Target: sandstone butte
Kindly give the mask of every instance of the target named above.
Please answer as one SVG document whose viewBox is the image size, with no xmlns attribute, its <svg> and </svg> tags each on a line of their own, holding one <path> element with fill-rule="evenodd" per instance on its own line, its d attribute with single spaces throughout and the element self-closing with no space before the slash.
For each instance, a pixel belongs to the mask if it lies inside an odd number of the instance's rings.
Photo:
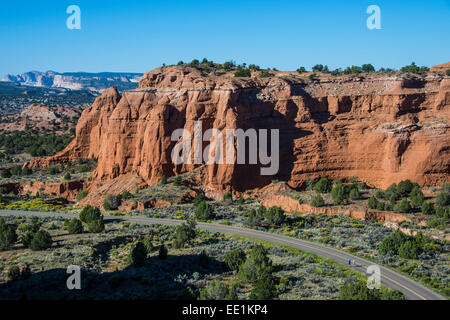
<svg viewBox="0 0 450 320">
<path fill-rule="evenodd" d="M 218 76 L 184 66 L 169 66 L 156 69 L 145 74 L 140 81 L 138 89 L 123 92 L 122 97 L 113 86 L 95 100 L 92 106 L 84 110 L 76 128 L 76 137 L 63 151 L 49 158 L 36 159 L 24 165 L 30 167 L 43 167 L 82 158 L 98 158 L 98 167 L 94 170 L 90 190 L 99 189 L 106 184 L 115 184 L 114 192 L 124 188 L 129 177 L 141 179 L 142 183 L 150 185 L 158 182 L 164 174 L 168 177 L 190 171 L 199 166 L 191 164 L 174 165 L 171 160 L 171 152 L 176 142 L 170 140 L 174 129 L 183 128 L 193 132 L 194 121 L 203 120 L 203 130 L 215 128 L 221 131 L 235 128 L 280 129 L 280 170 L 277 176 L 261 176 L 259 165 L 233 165 L 219 164 L 203 165 L 198 171 L 196 183 L 198 188 L 217 198 L 226 191 L 241 192 L 266 186 L 273 180 L 286 181 L 291 188 L 299 188 L 309 179 L 327 176 L 333 179 L 355 177 L 371 186 L 385 188 L 404 179 L 410 179 L 424 186 L 436 186 L 449 181 L 450 165 L 450 77 L 430 72 L 426 77 L 405 77 L 374 74 L 356 77 L 322 77 L 318 81 L 290 72 L 279 72 L 276 77 L 262 78 L 253 73 L 251 78 L 236 78 L 231 75 Z"/>
</svg>

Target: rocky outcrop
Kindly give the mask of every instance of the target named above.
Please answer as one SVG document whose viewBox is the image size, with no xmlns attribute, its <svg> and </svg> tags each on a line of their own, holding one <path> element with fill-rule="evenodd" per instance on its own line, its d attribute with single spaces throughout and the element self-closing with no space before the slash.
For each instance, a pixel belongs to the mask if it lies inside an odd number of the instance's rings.
<svg viewBox="0 0 450 320">
<path fill-rule="evenodd" d="M 65 150 L 50 158 L 35 160 L 25 165 L 30 167 L 45 166 L 78 158 L 98 158 L 98 166 L 93 175 L 96 182 L 108 181 L 125 174 L 137 174 L 146 184 L 155 184 L 163 175 L 170 176 L 189 171 L 199 166 L 192 164 L 175 165 L 171 159 L 171 153 L 177 142 L 171 140 L 171 134 L 180 127 L 194 133 L 194 121 L 202 120 L 204 130 L 214 128 L 222 132 L 235 128 L 280 129 L 280 170 L 276 176 L 261 176 L 261 165 L 214 164 L 206 165 L 200 171 L 202 188 L 222 192 L 232 190 L 238 192 L 267 185 L 274 179 L 287 181 L 293 189 L 302 186 L 307 179 L 325 176 L 332 178 L 347 178 L 355 176 L 370 185 L 383 188 L 407 178 L 424 185 L 437 185 L 449 181 L 450 165 L 450 78 L 441 76 L 432 76 L 408 79 L 378 75 L 363 77 L 339 77 L 313 81 L 293 73 L 271 78 L 218 76 L 183 66 L 161 67 L 144 75 L 139 84 L 139 89 L 126 91 L 121 96 L 116 88 L 107 89 L 90 108 L 84 110 L 76 130 L 76 137 Z"/>
<path fill-rule="evenodd" d="M 434 66 L 429 70 L 431 71 L 438 71 L 445 72 L 445 71 L 450 69 L 450 62 L 448 62 L 446 63 Z"/>
</svg>

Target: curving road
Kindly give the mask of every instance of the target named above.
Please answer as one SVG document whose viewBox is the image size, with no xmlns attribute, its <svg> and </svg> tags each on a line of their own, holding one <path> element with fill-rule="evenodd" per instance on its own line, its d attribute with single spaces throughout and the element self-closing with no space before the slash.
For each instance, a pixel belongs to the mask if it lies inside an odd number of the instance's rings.
<svg viewBox="0 0 450 320">
<path fill-rule="evenodd" d="M 373 265 L 374 263 L 340 250 L 332 248 L 316 243 L 281 235 L 244 228 L 198 222 L 197 227 L 203 229 L 216 232 L 220 232 L 246 236 L 285 245 L 305 251 L 310 252 L 348 266 L 357 271 L 365 274 L 368 266 Z M 381 273 L 381 283 L 389 288 L 400 290 L 408 300 L 446 300 L 445 298 L 411 279 L 382 266 L 379 266 Z M 181 225 L 183 220 L 161 219 L 153 218 L 104 216 L 104 220 L 113 220 L 133 222 L 143 224 Z M 0 210 L 0 215 L 38 216 L 39 217 L 60 217 L 73 218 L 78 217 L 76 214 L 21 211 L 10 211 Z M 348 260 L 353 260 L 357 263 L 354 265 L 348 265 Z"/>
</svg>

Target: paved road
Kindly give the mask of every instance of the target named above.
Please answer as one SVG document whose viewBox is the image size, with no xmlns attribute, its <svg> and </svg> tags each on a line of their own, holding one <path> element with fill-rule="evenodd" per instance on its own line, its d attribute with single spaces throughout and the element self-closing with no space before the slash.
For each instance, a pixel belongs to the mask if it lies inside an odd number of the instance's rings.
<svg viewBox="0 0 450 320">
<path fill-rule="evenodd" d="M 204 223 L 197 223 L 197 227 L 203 229 L 216 232 L 220 232 L 246 236 L 268 241 L 296 248 L 306 252 L 310 252 L 342 264 L 347 265 L 349 260 L 355 260 L 356 264 L 349 267 L 361 273 L 366 273 L 367 267 L 374 264 L 374 263 L 348 253 L 316 243 L 281 235 L 249 229 L 230 226 Z M 386 287 L 402 291 L 408 300 L 445 300 L 445 298 L 431 290 L 416 282 L 385 267 L 379 266 L 381 273 L 381 281 Z M 178 225 L 184 222 L 179 220 L 148 218 L 134 217 L 120 217 L 106 216 L 104 220 L 115 220 L 132 222 L 144 224 L 149 224 Z M 21 211 L 8 211 L 0 210 L 0 215 L 13 215 L 28 216 L 51 217 L 59 216 L 72 218 L 78 216 L 71 214 L 67 214 Z"/>
</svg>

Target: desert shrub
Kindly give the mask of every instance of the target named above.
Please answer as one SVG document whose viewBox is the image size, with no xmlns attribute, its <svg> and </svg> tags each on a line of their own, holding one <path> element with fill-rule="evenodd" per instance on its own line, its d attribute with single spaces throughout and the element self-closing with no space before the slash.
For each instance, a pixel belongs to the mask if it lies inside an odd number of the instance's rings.
<svg viewBox="0 0 450 320">
<path fill-rule="evenodd" d="M 393 208 L 395 212 L 402 213 L 407 213 L 411 211 L 411 206 L 409 202 L 406 198 L 404 198 L 398 202 Z"/>
<path fill-rule="evenodd" d="M 407 241 L 400 246 L 398 250 L 398 255 L 403 258 L 408 259 L 412 259 L 416 258 L 421 251 L 419 244 L 415 241 L 410 241 L 412 240 L 408 241 Z"/>
<path fill-rule="evenodd" d="M 7 273 L 7 277 L 9 281 L 15 281 L 21 279 L 21 274 L 20 269 L 17 265 L 14 265 L 10 266 Z"/>
<path fill-rule="evenodd" d="M 77 201 L 80 201 L 85 198 L 88 194 L 88 190 L 83 189 L 81 190 L 77 193 L 77 198 L 76 196 Z"/>
<path fill-rule="evenodd" d="M 385 197 L 386 199 L 390 199 L 394 196 L 396 200 L 397 196 L 397 186 L 394 182 L 392 185 L 388 187 L 385 191 Z"/>
<path fill-rule="evenodd" d="M 199 301 L 200 300 L 226 300 L 229 295 L 229 289 L 227 285 L 220 281 L 215 281 L 210 283 L 200 291 Z"/>
<path fill-rule="evenodd" d="M 384 199 L 385 197 L 385 193 L 381 190 L 377 190 L 375 194 L 375 197 L 378 199 Z"/>
<path fill-rule="evenodd" d="M 397 193 L 401 196 L 405 197 L 409 196 L 415 185 L 410 180 L 406 180 L 398 183 L 397 189 Z"/>
<path fill-rule="evenodd" d="M 436 205 L 444 207 L 450 205 L 450 196 L 449 194 L 445 192 L 440 192 L 442 193 L 439 193 L 435 200 L 436 204 Z"/>
<path fill-rule="evenodd" d="M 425 198 L 422 192 L 418 186 L 414 186 L 410 193 L 410 199 L 413 206 L 417 207 L 421 207 L 422 203 L 423 203 Z"/>
<path fill-rule="evenodd" d="M 349 194 L 349 198 L 352 200 L 359 200 L 361 197 L 360 193 L 358 189 L 351 189 Z"/>
<path fill-rule="evenodd" d="M 321 195 L 316 195 L 311 202 L 311 205 L 314 207 L 323 207 L 325 204 L 325 202 Z"/>
<path fill-rule="evenodd" d="M 152 241 L 150 237 L 147 237 L 143 239 L 142 242 L 144 245 L 147 251 L 147 253 L 151 253 L 153 250 L 153 246 Z"/>
<path fill-rule="evenodd" d="M 247 225 L 252 227 L 260 225 L 264 217 L 259 214 L 257 210 L 253 209 L 249 212 L 246 222 Z"/>
<path fill-rule="evenodd" d="M 64 180 L 70 180 L 71 178 L 71 176 L 69 172 L 67 172 L 64 176 Z"/>
<path fill-rule="evenodd" d="M 347 203 L 348 199 L 348 194 L 346 191 L 346 189 L 342 183 L 337 183 L 332 189 L 331 193 L 333 200 L 335 204 L 340 205 Z"/>
<path fill-rule="evenodd" d="M 296 71 L 300 74 L 305 73 L 306 72 L 306 68 L 304 67 L 299 67 Z"/>
<path fill-rule="evenodd" d="M 365 73 L 370 73 L 375 72 L 375 69 L 373 65 L 371 64 L 363 64 L 362 67 L 362 71 Z"/>
<path fill-rule="evenodd" d="M 435 214 L 435 211 L 434 206 L 432 202 L 424 201 L 422 204 L 422 212 L 427 215 L 431 215 Z"/>
<path fill-rule="evenodd" d="M 231 70 L 234 66 L 236 64 L 232 63 L 234 62 L 228 61 L 223 64 L 223 68 L 227 71 Z"/>
<path fill-rule="evenodd" d="M 1 217 L 0 219 L 0 250 L 4 250 L 12 246 L 17 240 L 17 235 L 14 227 L 10 225 L 7 225 Z"/>
<path fill-rule="evenodd" d="M 377 198 L 373 196 L 368 199 L 368 207 L 371 209 L 378 209 L 380 203 L 377 199 Z"/>
<path fill-rule="evenodd" d="M 270 71 L 264 70 L 261 71 L 259 76 L 262 78 L 266 78 L 275 76 L 274 74 L 269 72 Z"/>
<path fill-rule="evenodd" d="M 104 231 L 105 229 L 105 225 L 103 219 L 103 217 L 97 219 L 89 221 L 88 224 L 88 230 L 92 233 L 100 233 Z"/>
<path fill-rule="evenodd" d="M 317 64 L 313 66 L 312 69 L 313 72 L 322 72 L 324 68 L 325 67 L 321 64 Z"/>
<path fill-rule="evenodd" d="M 315 183 L 316 185 L 316 180 L 314 179 L 308 179 L 306 182 L 306 190 L 313 191 L 314 189 Z"/>
<path fill-rule="evenodd" d="M 164 260 L 166 259 L 168 255 L 168 251 L 165 245 L 163 245 L 165 244 L 161 245 L 159 249 L 158 254 L 159 259 Z"/>
<path fill-rule="evenodd" d="M 241 249 L 233 249 L 226 254 L 224 260 L 225 263 L 229 269 L 235 271 L 239 270 L 239 267 L 244 263 L 246 259 L 246 255 L 244 251 Z"/>
<path fill-rule="evenodd" d="M 121 192 L 119 196 L 121 200 L 127 200 L 133 198 L 133 196 L 130 191 L 125 190 Z"/>
<path fill-rule="evenodd" d="M 315 184 L 314 189 L 317 193 L 327 193 L 331 191 L 332 183 L 332 181 L 326 177 L 323 177 Z"/>
<path fill-rule="evenodd" d="M 165 185 L 167 182 L 167 177 L 164 175 L 163 175 L 160 181 L 161 186 L 162 185 Z"/>
<path fill-rule="evenodd" d="M 232 194 L 229 192 L 228 192 L 224 194 L 223 199 L 224 202 L 228 201 L 232 201 Z"/>
<path fill-rule="evenodd" d="M 202 201 L 197 207 L 195 211 L 195 216 L 197 220 L 202 221 L 206 221 L 211 219 L 215 217 L 214 216 L 212 209 L 209 204 L 205 201 Z"/>
<path fill-rule="evenodd" d="M 258 279 L 254 285 L 254 286 L 250 293 L 249 298 L 251 300 L 271 300 L 277 297 L 277 288 L 275 278 L 270 274 L 264 274 L 264 276 Z"/>
<path fill-rule="evenodd" d="M 180 248 L 184 247 L 184 245 L 191 242 L 195 238 L 197 234 L 196 229 L 196 224 L 194 220 L 193 219 L 189 219 L 189 220 L 181 225 L 176 227 L 175 236 L 173 243 L 174 247 L 176 248 Z"/>
<path fill-rule="evenodd" d="M 39 230 L 39 231 L 35 233 L 32 240 L 31 239 L 30 248 L 34 251 L 44 250 L 50 247 L 51 247 L 52 241 L 51 235 L 46 231 L 44 230 Z"/>
<path fill-rule="evenodd" d="M 407 235 L 398 230 L 396 230 L 388 236 L 384 238 L 379 247 L 379 253 L 383 255 L 387 255 L 389 254 L 393 255 L 397 255 L 399 249 L 401 245 L 409 239 Z"/>
<path fill-rule="evenodd" d="M 106 210 L 117 210 L 121 203 L 121 197 L 119 196 L 113 195 L 109 195 L 104 199 L 103 204 L 103 208 Z"/>
<path fill-rule="evenodd" d="M 241 205 L 245 203 L 245 199 L 241 196 L 238 200 L 238 203 Z"/>
<path fill-rule="evenodd" d="M 429 68 L 424 66 L 420 67 L 415 64 L 415 62 L 412 62 L 411 65 L 408 65 L 401 68 L 401 72 L 405 72 L 417 74 L 421 74 L 426 72 L 429 71 Z"/>
<path fill-rule="evenodd" d="M 15 176 L 21 176 L 22 174 L 22 167 L 19 165 L 14 165 L 11 169 L 11 174 Z"/>
<path fill-rule="evenodd" d="M 381 289 L 369 289 L 365 281 L 361 280 L 351 280 L 345 282 L 340 289 L 338 299 L 341 300 L 405 300 L 403 293 L 397 290 L 392 290 L 383 288 Z"/>
<path fill-rule="evenodd" d="M 11 171 L 8 169 L 3 169 L 1 172 L 1 177 L 7 179 L 5 178 L 10 178 L 12 175 Z"/>
<path fill-rule="evenodd" d="M 285 221 L 286 217 L 284 210 L 280 207 L 275 206 L 266 211 L 265 218 L 270 224 L 279 225 L 280 225 Z"/>
<path fill-rule="evenodd" d="M 206 200 L 204 194 L 198 194 L 194 200 L 193 202 L 194 206 L 196 206 L 197 208 L 198 205 Z"/>
<path fill-rule="evenodd" d="M 239 271 L 239 278 L 242 280 L 247 281 L 254 284 L 260 279 L 262 279 L 269 275 L 271 275 L 273 271 L 273 267 L 272 262 L 268 256 L 267 251 L 263 246 L 258 244 L 253 247 L 248 256 L 245 262 L 240 266 Z"/>
<path fill-rule="evenodd" d="M 137 268 L 142 267 L 145 263 L 147 252 L 146 246 L 140 241 L 138 241 L 134 247 L 132 249 L 129 254 L 129 259 L 133 266 Z"/>
<path fill-rule="evenodd" d="M 82 165 L 79 170 L 80 173 L 85 173 L 90 172 L 90 169 L 88 165 Z"/>
<path fill-rule="evenodd" d="M 97 220 L 101 218 L 101 214 L 100 209 L 96 207 L 92 207 L 91 205 L 86 205 L 81 211 L 79 215 L 79 219 L 83 222 L 85 223 L 89 223 L 92 221 L 93 221 Z"/>
<path fill-rule="evenodd" d="M 70 234 L 79 234 L 83 233 L 83 226 L 81 221 L 77 219 L 71 219 L 67 225 L 67 229 Z"/>
<path fill-rule="evenodd" d="M 244 68 L 237 70 L 235 73 L 235 77 L 251 77 L 251 71 L 249 69 Z"/>
<path fill-rule="evenodd" d="M 176 186 L 180 186 L 182 181 L 181 176 L 176 176 L 174 180 L 174 185 Z"/>
<path fill-rule="evenodd" d="M 32 174 L 33 172 L 34 171 L 30 168 L 26 167 L 22 169 L 22 175 L 27 176 Z"/>
</svg>

